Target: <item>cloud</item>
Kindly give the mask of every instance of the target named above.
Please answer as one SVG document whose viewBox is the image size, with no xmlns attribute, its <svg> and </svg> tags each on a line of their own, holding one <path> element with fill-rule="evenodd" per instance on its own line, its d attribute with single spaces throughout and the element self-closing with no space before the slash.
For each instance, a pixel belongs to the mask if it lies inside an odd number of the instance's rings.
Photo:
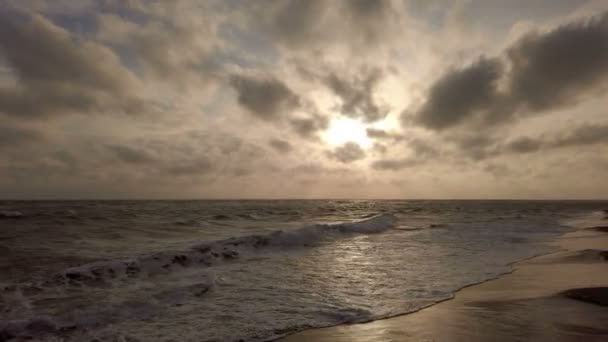
<svg viewBox="0 0 608 342">
<path fill-rule="evenodd" d="M 583 124 L 572 128 L 564 132 L 556 133 L 551 135 L 546 133 L 536 138 L 528 137 L 520 137 L 509 142 L 497 148 L 498 152 L 506 152 L 522 154 L 537 152 L 542 150 L 546 150 L 598 144 L 608 144 L 608 124 L 602 123 L 597 124 Z"/>
<path fill-rule="evenodd" d="M 293 148 L 289 142 L 283 140 L 277 139 L 270 139 L 268 143 L 272 148 L 279 152 L 284 154 L 287 153 L 291 152 Z"/>
<path fill-rule="evenodd" d="M 458 135 L 449 138 L 466 156 L 476 161 L 482 160 L 495 155 L 499 154 L 495 146 L 498 139 L 483 132 L 472 132 L 464 135 Z"/>
<path fill-rule="evenodd" d="M 354 47 L 361 46 L 375 46 L 386 42 L 388 36 L 384 35 L 397 25 L 394 2 L 390 0 L 367 1 L 363 0 L 344 1 L 312 0 L 305 1 L 293 0 L 280 0 L 252 4 L 248 11 L 249 19 L 253 25 L 259 27 L 282 45 L 291 49 L 305 49 L 311 51 L 339 42 L 343 45 Z"/>
<path fill-rule="evenodd" d="M 408 140 L 408 146 L 412 151 L 416 158 L 421 159 L 427 159 L 436 157 L 440 155 L 440 153 L 434 145 L 424 140 L 416 138 L 412 138 Z"/>
<path fill-rule="evenodd" d="M 608 123 L 604 123 L 602 124 L 584 124 L 574 128 L 568 132 L 559 136 L 550 144 L 556 147 L 562 147 L 582 145 L 588 145 L 600 143 L 608 143 Z"/>
<path fill-rule="evenodd" d="M 152 164 L 158 160 L 149 152 L 145 150 L 133 148 L 133 147 L 122 145 L 108 145 L 107 148 L 120 160 L 127 163 L 140 164 Z"/>
<path fill-rule="evenodd" d="M 6 115 L 24 118 L 33 118 L 74 113 L 86 113 L 110 111 L 133 113 L 140 113 L 145 105 L 137 95 L 139 84 L 134 75 L 121 64 L 120 60 L 112 50 L 85 38 L 76 36 L 40 15 L 19 11 L 7 11 L 0 18 L 0 59 L 4 59 L 16 79 L 15 85 L 0 86 L 0 112 Z"/>
<path fill-rule="evenodd" d="M 338 161 L 342 163 L 349 163 L 357 161 L 365 158 L 365 151 L 357 144 L 353 142 L 348 142 L 343 145 L 334 149 L 334 150 L 327 153 L 329 157 Z"/>
<path fill-rule="evenodd" d="M 506 149 L 508 151 L 518 153 L 528 153 L 537 151 L 542 147 L 543 143 L 541 140 L 534 139 L 527 137 L 522 137 L 512 141 L 507 144 Z"/>
<path fill-rule="evenodd" d="M 223 51 L 222 45 L 217 36 L 218 16 L 210 16 L 211 11 L 209 2 L 182 0 L 149 2 L 141 0 L 107 2 L 98 6 L 102 8 L 97 11 L 96 22 L 98 29 L 96 35 L 99 40 L 113 47 L 129 59 L 134 68 L 145 78 L 155 81 L 168 81 L 186 91 L 194 84 L 200 87 L 218 80 L 222 65 L 218 59 Z"/>
<path fill-rule="evenodd" d="M 16 124 L 8 122 L 8 120 L 4 120 L 0 126 L 0 149 L 10 149 L 13 147 L 45 142 L 47 139 L 47 135 L 44 131 L 26 126 Z"/>
<path fill-rule="evenodd" d="M 595 88 L 608 80 L 608 12 L 600 16 L 563 25 L 545 34 L 534 32 L 525 36 L 507 51 L 507 55 L 512 65 L 510 90 L 512 102 L 528 107 L 528 111 L 542 111 L 571 104 L 579 100 Z"/>
<path fill-rule="evenodd" d="M 474 115 L 483 115 L 497 102 L 496 84 L 500 76 L 501 66 L 498 60 L 494 59 L 481 58 L 472 64 L 464 68 L 450 70 L 437 80 L 430 89 L 425 103 L 416 115 L 419 123 L 428 128 L 440 130 L 453 126 Z"/>
<path fill-rule="evenodd" d="M 254 76 L 236 75 L 231 78 L 231 83 L 237 92 L 237 99 L 239 104 L 246 109 L 253 115 L 261 119 L 269 121 L 280 119 L 296 108 L 300 106 L 300 98 L 288 87 L 282 82 L 271 76 Z"/>
<path fill-rule="evenodd" d="M 200 157 L 191 160 L 185 161 L 181 163 L 168 165 L 166 169 L 169 174 L 176 176 L 189 176 L 196 175 L 198 176 L 206 174 L 214 170 L 214 165 L 209 159 L 204 156 L 198 156 Z"/>
<path fill-rule="evenodd" d="M 400 157 L 399 154 L 391 154 L 395 157 L 381 159 L 373 161 L 371 164 L 372 169 L 381 170 L 396 171 L 412 167 L 419 166 L 431 160 L 436 159 L 442 155 L 433 145 L 426 141 L 419 138 L 408 138 L 406 142 L 410 152 L 406 157 Z"/>
<path fill-rule="evenodd" d="M 382 129 L 371 128 L 367 128 L 366 131 L 366 135 L 370 138 L 382 141 L 391 141 L 396 142 L 401 141 L 405 139 L 405 136 L 402 134 L 390 132 L 387 131 Z"/>
<path fill-rule="evenodd" d="M 419 164 L 416 160 L 408 158 L 403 159 L 383 159 L 374 161 L 371 165 L 373 169 L 378 170 L 397 171 L 414 166 Z"/>
<path fill-rule="evenodd" d="M 327 128 L 330 121 L 324 116 L 315 113 L 312 117 L 302 118 L 295 118 L 291 119 L 289 123 L 294 131 L 301 137 L 305 138 L 309 138 L 314 137 L 316 133 Z"/>
<path fill-rule="evenodd" d="M 433 83 L 422 106 L 415 111 L 414 121 L 429 129 L 440 131 L 465 124 L 474 124 L 489 126 L 510 121 L 514 119 L 538 114 L 550 110 L 569 106 L 589 96 L 605 90 L 608 77 L 608 12 L 603 15 L 563 25 L 544 33 L 534 32 L 527 34 L 507 48 L 502 58 L 481 58 L 466 67 L 447 71 Z M 404 120 L 407 119 L 408 111 L 404 111 Z"/>
<path fill-rule="evenodd" d="M 324 81 L 327 86 L 341 99 L 341 104 L 337 110 L 342 114 L 349 117 L 362 119 L 367 122 L 373 122 L 383 119 L 388 114 L 389 110 L 385 106 L 378 103 L 374 96 L 374 88 L 383 76 L 382 70 L 377 69 L 367 71 L 363 71 L 364 75 L 361 75 L 352 80 L 346 80 L 333 73 L 326 77 Z"/>
</svg>

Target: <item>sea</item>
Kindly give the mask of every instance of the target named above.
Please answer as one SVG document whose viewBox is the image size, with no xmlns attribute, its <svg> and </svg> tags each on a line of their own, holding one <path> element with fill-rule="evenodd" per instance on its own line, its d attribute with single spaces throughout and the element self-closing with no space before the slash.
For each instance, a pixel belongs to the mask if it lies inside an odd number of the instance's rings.
<svg viewBox="0 0 608 342">
<path fill-rule="evenodd" d="M 555 251 L 547 242 L 569 231 L 603 223 L 608 202 L 592 201 L 379 200 L 194 200 L 186 201 L 0 201 L 0 340 L 121 342 L 166 341 L 269 341 L 306 329 L 365 322 L 406 314 L 451 298 L 458 289 L 509 273 L 515 262 Z"/>
</svg>

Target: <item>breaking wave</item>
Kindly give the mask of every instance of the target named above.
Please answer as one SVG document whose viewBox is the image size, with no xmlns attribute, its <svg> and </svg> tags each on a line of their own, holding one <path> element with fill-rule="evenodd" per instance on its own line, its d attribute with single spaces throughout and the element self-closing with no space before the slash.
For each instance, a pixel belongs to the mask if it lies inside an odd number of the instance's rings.
<svg viewBox="0 0 608 342">
<path fill-rule="evenodd" d="M 368 234 L 379 233 L 394 227 L 397 218 L 390 214 L 380 214 L 372 217 L 352 222 L 331 224 L 312 224 L 294 230 L 278 231 L 263 235 L 252 235 L 196 244 L 184 251 L 167 251 L 146 255 L 121 259 L 100 261 L 69 268 L 55 274 L 49 278 L 35 283 L 27 284 L 31 287 L 40 288 L 58 286 L 100 286 L 112 281 L 124 281 L 142 276 L 149 276 L 160 275 L 188 267 L 197 266 L 209 267 L 215 264 L 237 258 L 243 254 L 250 254 L 263 249 L 279 249 L 310 246 L 314 245 L 325 239 L 331 239 L 350 234 Z M 13 286 L 4 286 L 4 291 L 10 290 Z"/>
<path fill-rule="evenodd" d="M 237 258 L 244 254 L 249 255 L 263 250 L 270 251 L 312 246 L 326 239 L 332 240 L 349 235 L 381 233 L 395 226 L 396 216 L 388 214 L 381 214 L 354 222 L 330 224 L 312 224 L 289 231 L 276 231 L 268 234 L 237 237 L 216 241 L 198 243 L 183 251 L 168 251 L 129 258 L 94 262 L 66 269 L 40 281 L 17 284 L 0 284 L 0 299 L 5 305 L 14 300 L 24 302 L 13 307 L 28 307 L 25 294 L 39 293 L 56 288 L 67 290 L 71 287 L 106 287 L 135 278 L 152 276 L 165 274 L 195 266 L 206 267 Z M 0 320 L 0 341 L 9 340 L 13 338 L 38 338 L 52 336 L 66 338 L 91 328 L 110 325 L 132 317 L 145 319 L 169 306 L 178 306 L 187 303 L 195 297 L 205 296 L 213 287 L 216 281 L 212 273 L 208 273 L 205 279 L 199 279 L 196 283 L 167 289 L 152 295 L 145 301 L 127 301 L 103 308 L 95 308 L 89 312 L 81 312 L 77 315 L 62 315 L 54 317 L 38 316 L 15 320 Z M 360 318 L 362 312 L 345 310 L 337 320 L 345 322 L 354 321 Z"/>
</svg>

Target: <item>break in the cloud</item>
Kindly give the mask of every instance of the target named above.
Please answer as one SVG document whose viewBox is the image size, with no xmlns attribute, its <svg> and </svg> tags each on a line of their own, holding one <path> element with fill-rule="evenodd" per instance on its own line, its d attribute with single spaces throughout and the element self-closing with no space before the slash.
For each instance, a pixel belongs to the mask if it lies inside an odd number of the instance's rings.
<svg viewBox="0 0 608 342">
<path fill-rule="evenodd" d="M 0 3 L 0 194 L 6 198 L 161 197 L 401 197 L 603 197 L 608 189 L 605 182 L 597 182 L 607 171 L 608 126 L 605 95 L 608 74 L 608 5 L 597 1 L 566 2 L 513 0 L 498 11 L 495 0 L 445 1 L 393 0 L 308 0 L 230 1 L 162 0 L 92 1 L 8 0 Z"/>
<path fill-rule="evenodd" d="M 360 118 L 367 122 L 372 122 L 384 119 L 389 112 L 389 109 L 379 103 L 374 97 L 374 87 L 383 76 L 381 70 L 370 70 L 362 79 L 357 79 L 349 81 L 341 78 L 335 74 L 330 74 L 325 80 L 326 85 L 341 99 L 341 104 L 338 109 L 339 112 L 349 117 Z"/>
</svg>

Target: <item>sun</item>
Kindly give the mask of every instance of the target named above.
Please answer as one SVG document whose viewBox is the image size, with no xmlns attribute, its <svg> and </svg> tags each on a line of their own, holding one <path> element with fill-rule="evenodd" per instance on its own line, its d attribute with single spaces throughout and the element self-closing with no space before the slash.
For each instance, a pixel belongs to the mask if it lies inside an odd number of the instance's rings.
<svg viewBox="0 0 608 342">
<path fill-rule="evenodd" d="M 360 121 L 355 119 L 345 118 L 335 118 L 331 121 L 328 129 L 326 132 L 324 137 L 327 143 L 334 146 L 341 145 L 348 142 L 352 142 L 356 143 L 363 148 L 367 148 L 371 147 L 372 143 L 371 139 L 367 135 L 365 125 Z"/>
</svg>

